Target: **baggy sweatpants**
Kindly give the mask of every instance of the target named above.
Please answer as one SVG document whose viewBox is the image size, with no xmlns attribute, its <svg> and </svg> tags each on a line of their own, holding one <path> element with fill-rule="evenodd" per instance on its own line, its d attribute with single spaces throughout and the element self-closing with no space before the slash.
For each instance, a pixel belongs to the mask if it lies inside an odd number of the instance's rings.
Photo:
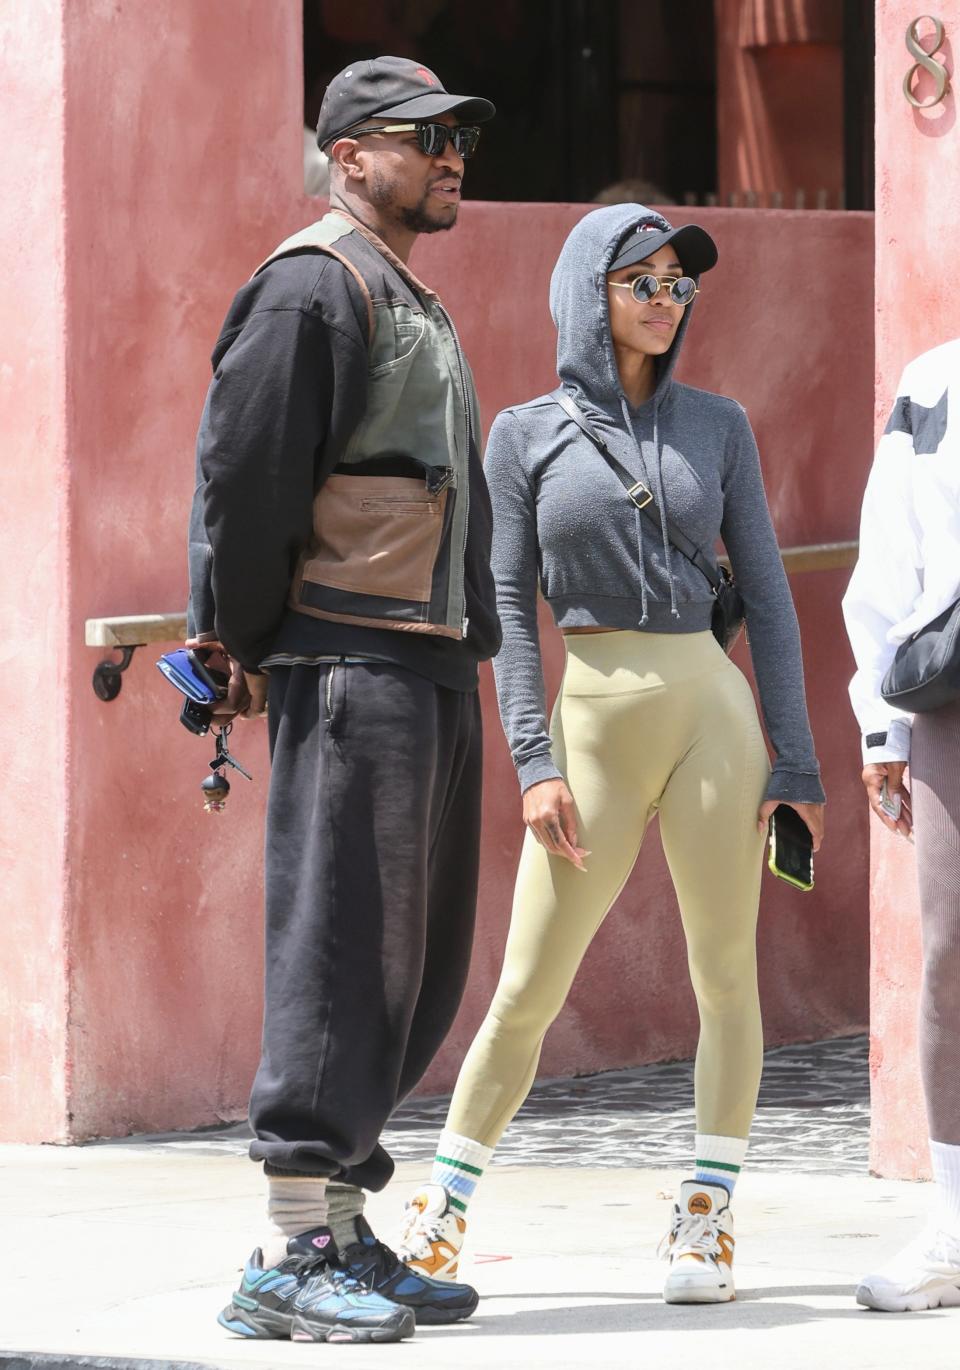
<svg viewBox="0 0 960 1370">
<path fill-rule="evenodd" d="M 449 1110 L 447 1128 L 493 1148 L 529 1092 L 545 1034 L 562 1007 L 585 952 L 633 869 L 649 822 L 658 813 L 663 845 L 679 903 L 701 1028 L 695 1068 L 697 1131 L 745 1139 L 749 1132 L 760 1082 L 763 1043 L 757 982 L 756 935 L 764 838 L 757 832 L 757 816 L 769 780 L 769 765 L 750 685 L 708 632 L 677 635 L 617 631 L 565 637 L 566 668 L 552 723 L 553 754 L 577 805 L 579 844 L 589 850 L 585 874 L 542 848 L 528 830 L 523 845 L 501 977 L 490 1008 L 464 1061 Z"/>
<path fill-rule="evenodd" d="M 263 1053 L 251 1094 L 252 1157 L 281 1170 L 322 1175 L 377 1191 L 389 1181 L 394 1164 L 378 1139 L 393 1108 L 420 1080 L 453 1023 L 466 981 L 474 928 L 479 853 L 482 743 L 479 695 L 447 689 L 399 666 L 353 661 L 271 668 L 268 711 L 272 765 L 266 832 L 265 892 L 266 924 Z"/>
<path fill-rule="evenodd" d="M 946 1145 L 960 1145 L 960 919 L 960 701 L 929 713 L 916 715 L 912 732 L 910 776 L 920 897 L 923 962 L 919 1016 L 919 1051 L 930 1138 Z"/>
</svg>

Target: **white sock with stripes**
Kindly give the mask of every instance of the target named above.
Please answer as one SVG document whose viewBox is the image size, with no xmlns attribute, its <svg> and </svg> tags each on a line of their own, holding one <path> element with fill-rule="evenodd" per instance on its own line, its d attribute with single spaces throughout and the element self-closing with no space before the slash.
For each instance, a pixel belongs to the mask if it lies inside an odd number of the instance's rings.
<svg viewBox="0 0 960 1370">
<path fill-rule="evenodd" d="M 695 1178 L 697 1182 L 724 1185 L 732 1195 L 748 1146 L 748 1139 L 697 1133 L 695 1139 Z"/>
<path fill-rule="evenodd" d="M 466 1212 L 468 1204 L 493 1153 L 493 1149 L 444 1128 L 441 1134 L 431 1175 L 431 1183 L 441 1184 L 447 1192 L 451 1207 L 461 1215 Z"/>
<path fill-rule="evenodd" d="M 933 1174 L 937 1189 L 938 1209 L 934 1215 L 935 1224 L 955 1237 L 960 1239 L 960 1145 L 940 1143 L 930 1139 L 930 1150 Z"/>
</svg>

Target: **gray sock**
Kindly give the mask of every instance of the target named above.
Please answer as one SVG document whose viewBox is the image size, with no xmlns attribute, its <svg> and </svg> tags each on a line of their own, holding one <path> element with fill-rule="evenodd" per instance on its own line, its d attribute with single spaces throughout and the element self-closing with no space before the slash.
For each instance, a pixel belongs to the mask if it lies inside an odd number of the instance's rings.
<svg viewBox="0 0 960 1370">
<path fill-rule="evenodd" d="M 348 1246 L 355 1243 L 358 1239 L 354 1220 L 363 1214 L 365 1201 L 364 1191 L 357 1186 L 335 1182 L 329 1182 L 326 1194 L 328 1207 L 327 1222 L 339 1250 L 343 1251 Z"/>
<path fill-rule="evenodd" d="M 268 1194 L 268 1229 L 262 1243 L 264 1269 L 270 1269 L 286 1257 L 288 1239 L 314 1228 L 327 1225 L 327 1181 L 325 1177 L 271 1175 L 267 1176 Z"/>
</svg>

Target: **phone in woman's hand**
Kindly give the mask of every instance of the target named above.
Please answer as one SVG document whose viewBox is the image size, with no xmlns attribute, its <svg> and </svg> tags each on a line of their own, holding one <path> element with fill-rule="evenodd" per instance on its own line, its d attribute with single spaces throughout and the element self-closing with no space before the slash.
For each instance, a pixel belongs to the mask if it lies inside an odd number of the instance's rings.
<svg viewBox="0 0 960 1370">
<path fill-rule="evenodd" d="M 780 804 L 769 819 L 769 850 L 768 867 L 774 875 L 801 890 L 808 891 L 814 887 L 813 856 L 813 838 L 807 826 L 798 813 L 787 804 Z"/>
</svg>

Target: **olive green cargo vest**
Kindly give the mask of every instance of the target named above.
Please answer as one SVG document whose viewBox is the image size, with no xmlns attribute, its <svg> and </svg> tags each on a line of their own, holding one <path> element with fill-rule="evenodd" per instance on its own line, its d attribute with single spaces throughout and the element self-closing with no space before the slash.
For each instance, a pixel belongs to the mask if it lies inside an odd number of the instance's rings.
<svg viewBox="0 0 960 1370">
<path fill-rule="evenodd" d="M 335 468 L 314 496 L 312 539 L 299 557 L 288 600 L 292 609 L 318 618 L 368 626 L 460 638 L 465 636 L 464 560 L 469 512 L 469 456 L 480 430 L 479 411 L 472 377 L 450 317 L 438 299 L 370 230 L 342 212 L 333 211 L 281 244 L 258 270 L 279 257 L 310 249 L 336 257 L 358 282 L 366 301 L 369 327 L 368 385 L 366 411 Z"/>
</svg>

